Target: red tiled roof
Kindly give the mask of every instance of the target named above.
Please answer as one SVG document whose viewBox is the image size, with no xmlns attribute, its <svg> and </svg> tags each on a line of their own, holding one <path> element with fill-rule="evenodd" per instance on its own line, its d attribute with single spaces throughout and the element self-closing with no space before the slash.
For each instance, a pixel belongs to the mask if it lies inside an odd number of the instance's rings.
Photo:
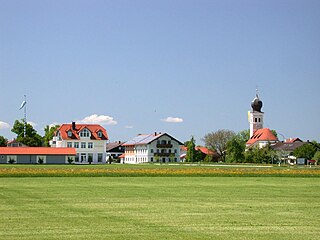
<svg viewBox="0 0 320 240">
<path fill-rule="evenodd" d="M 255 131 L 252 137 L 248 140 L 246 144 L 249 145 L 251 145 L 258 141 L 278 141 L 278 139 L 272 132 L 269 128 L 263 128 Z"/>
<path fill-rule="evenodd" d="M 0 147 L 0 154 L 3 155 L 76 155 L 76 150 L 73 148 L 61 148 L 41 147 L 13 147 L 15 148 L 9 147 Z"/>
<path fill-rule="evenodd" d="M 181 146 L 180 149 L 182 151 L 187 151 L 187 147 L 185 146 Z"/>
<path fill-rule="evenodd" d="M 197 146 L 199 147 L 195 147 L 195 150 L 200 151 L 205 154 L 208 155 L 214 155 L 215 153 L 215 152 L 205 147 Z M 182 146 L 181 145 L 180 150 L 183 151 L 187 152 L 187 148 L 188 149 L 186 146 Z"/>
<path fill-rule="evenodd" d="M 118 157 L 119 158 L 125 158 L 125 154 L 123 154 Z"/>
<path fill-rule="evenodd" d="M 214 155 L 215 152 L 205 147 L 196 147 L 195 149 L 202 152 L 203 153 L 207 155 Z"/>
<path fill-rule="evenodd" d="M 86 128 L 91 132 L 91 139 L 94 140 L 108 140 L 108 136 L 105 127 L 104 129 L 101 125 L 95 124 L 77 124 L 76 123 L 74 131 L 72 128 L 72 124 L 63 124 L 58 128 L 56 132 L 60 131 L 61 138 L 64 140 L 79 139 L 80 139 L 80 136 L 79 135 L 82 130 Z M 72 132 L 72 136 L 70 137 L 68 137 L 68 131 L 70 131 Z M 103 132 L 102 133 L 102 137 L 99 137 L 98 134 L 99 131 Z"/>
</svg>

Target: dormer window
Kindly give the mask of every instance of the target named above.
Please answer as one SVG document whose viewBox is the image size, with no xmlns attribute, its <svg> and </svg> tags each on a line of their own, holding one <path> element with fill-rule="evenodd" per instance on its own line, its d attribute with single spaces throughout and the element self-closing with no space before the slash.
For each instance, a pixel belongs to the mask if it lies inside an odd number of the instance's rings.
<svg viewBox="0 0 320 240">
<path fill-rule="evenodd" d="M 72 131 L 70 130 L 69 129 L 68 133 L 67 133 L 69 138 L 73 137 L 72 136 Z"/>
<path fill-rule="evenodd" d="M 98 137 L 101 138 L 103 136 L 102 131 L 98 131 Z"/>
<path fill-rule="evenodd" d="M 59 130 L 56 135 L 58 141 L 61 141 L 61 137 L 60 132 Z"/>
<path fill-rule="evenodd" d="M 90 131 L 89 130 L 85 128 L 86 129 L 83 129 L 80 133 L 80 137 L 90 137 Z"/>
</svg>

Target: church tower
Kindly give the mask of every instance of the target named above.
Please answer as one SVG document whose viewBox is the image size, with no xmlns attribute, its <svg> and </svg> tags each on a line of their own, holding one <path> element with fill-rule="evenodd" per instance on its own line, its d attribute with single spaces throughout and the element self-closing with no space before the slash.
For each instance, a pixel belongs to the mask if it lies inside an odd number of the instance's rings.
<svg viewBox="0 0 320 240">
<path fill-rule="evenodd" d="M 250 124 L 250 138 L 251 138 L 256 130 L 264 128 L 263 127 L 263 117 L 264 113 L 261 111 L 262 105 L 263 105 L 261 100 L 260 100 L 258 95 L 258 91 L 257 90 L 256 96 L 251 103 L 252 111 L 249 111 L 248 116 Z"/>
</svg>

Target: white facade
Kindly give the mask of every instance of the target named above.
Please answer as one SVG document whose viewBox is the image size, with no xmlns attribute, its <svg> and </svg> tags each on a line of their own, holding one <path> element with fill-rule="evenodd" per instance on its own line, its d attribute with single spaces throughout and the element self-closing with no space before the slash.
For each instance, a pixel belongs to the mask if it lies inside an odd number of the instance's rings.
<svg viewBox="0 0 320 240">
<path fill-rule="evenodd" d="M 89 128 L 84 127 L 77 133 L 77 137 L 73 139 L 71 136 L 72 134 L 72 130 L 67 130 L 62 137 L 62 133 L 59 131 L 65 131 L 63 129 L 58 130 L 55 137 L 50 142 L 51 147 L 68 147 L 75 148 L 76 152 L 75 163 L 106 163 L 106 148 L 107 140 L 99 139 L 98 140 L 97 136 L 103 136 L 103 133 L 100 129 L 97 133 L 89 130 Z M 92 134 L 95 134 L 93 138 Z"/>
<path fill-rule="evenodd" d="M 252 137 L 255 131 L 263 128 L 263 118 L 264 114 L 263 112 L 251 111 L 250 112 L 249 120 L 250 126 L 250 137 Z"/>
<path fill-rule="evenodd" d="M 149 142 L 133 144 L 128 143 L 124 145 L 125 147 L 125 156 L 124 163 L 130 164 L 149 163 L 162 162 L 160 163 L 176 162 L 180 162 L 180 149 L 181 143 L 173 138 L 167 134 L 162 134 L 161 136 L 157 137 Z"/>
</svg>

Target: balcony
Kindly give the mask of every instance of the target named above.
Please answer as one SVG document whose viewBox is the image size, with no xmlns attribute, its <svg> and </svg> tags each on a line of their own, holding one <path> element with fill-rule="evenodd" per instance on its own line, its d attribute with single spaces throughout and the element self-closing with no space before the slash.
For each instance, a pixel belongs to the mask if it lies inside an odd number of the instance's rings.
<svg viewBox="0 0 320 240">
<path fill-rule="evenodd" d="M 173 154 L 171 153 L 154 153 L 154 156 L 165 157 L 169 157 Z"/>
<path fill-rule="evenodd" d="M 155 146 L 158 148 L 171 148 L 174 146 L 171 144 L 163 144 L 159 143 Z"/>
</svg>

